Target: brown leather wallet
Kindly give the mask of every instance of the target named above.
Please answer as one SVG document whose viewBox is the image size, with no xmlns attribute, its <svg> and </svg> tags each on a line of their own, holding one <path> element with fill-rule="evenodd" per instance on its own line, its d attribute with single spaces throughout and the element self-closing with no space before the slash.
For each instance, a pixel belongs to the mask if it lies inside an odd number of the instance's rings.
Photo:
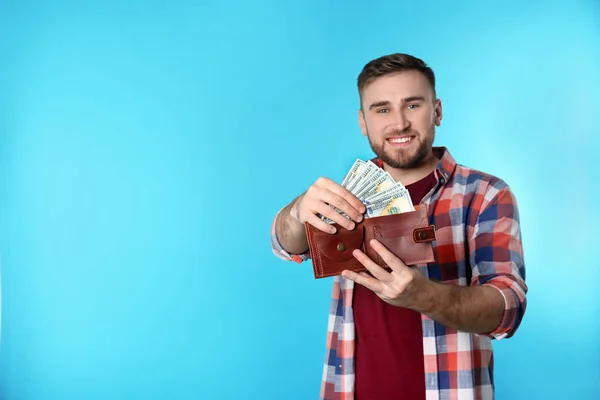
<svg viewBox="0 0 600 400">
<path fill-rule="evenodd" d="M 433 247 L 432 243 L 436 238 L 434 226 L 428 223 L 426 206 L 416 205 L 414 211 L 365 219 L 356 225 L 353 230 L 347 230 L 336 223 L 332 224 L 338 229 L 335 234 L 324 233 L 306 222 L 305 225 L 315 278 L 321 278 L 339 275 L 345 270 L 359 272 L 367 270 L 352 254 L 353 250 L 359 249 L 365 253 L 375 262 L 383 268 L 390 269 L 369 244 L 373 237 L 379 241 L 407 265 L 425 264 L 434 261 Z"/>
</svg>

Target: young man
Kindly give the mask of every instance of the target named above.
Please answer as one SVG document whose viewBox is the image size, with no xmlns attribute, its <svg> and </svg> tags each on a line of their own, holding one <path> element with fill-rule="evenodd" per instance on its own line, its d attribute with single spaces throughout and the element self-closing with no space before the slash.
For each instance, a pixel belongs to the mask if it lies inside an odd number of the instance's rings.
<svg viewBox="0 0 600 400">
<path fill-rule="evenodd" d="M 333 292 L 321 396 L 325 400 L 468 399 L 494 399 L 492 339 L 510 338 L 520 325 L 526 306 L 525 270 L 517 204 L 514 196 L 507 184 L 497 177 L 457 164 L 445 147 L 433 147 L 435 129 L 442 121 L 442 105 L 436 94 L 434 73 L 422 60 L 405 54 L 392 54 L 369 62 L 358 76 L 358 88 L 361 104 L 358 114 L 360 127 L 376 156 L 373 161 L 406 186 L 413 202 L 427 207 L 430 221 L 436 227 L 435 263 L 408 267 L 377 241 L 370 243 L 392 270 L 381 269 L 364 254 L 357 250 L 354 255 L 370 273 L 355 273 L 347 271 L 333 279 Z M 275 216 L 271 235 L 274 254 L 286 260 L 303 261 L 310 259 L 304 225 L 305 220 L 322 231 L 333 233 L 334 227 L 321 220 L 320 214 L 349 229 L 364 218 L 365 207 L 355 196 L 330 179 L 322 177 Z M 327 204 L 338 208 L 353 220 L 343 217 Z"/>
</svg>

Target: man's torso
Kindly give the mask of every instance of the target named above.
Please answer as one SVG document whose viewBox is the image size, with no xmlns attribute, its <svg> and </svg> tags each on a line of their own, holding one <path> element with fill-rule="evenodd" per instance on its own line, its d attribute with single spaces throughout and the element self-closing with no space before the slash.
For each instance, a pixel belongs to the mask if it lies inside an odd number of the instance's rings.
<svg viewBox="0 0 600 400">
<path fill-rule="evenodd" d="M 353 300 L 354 316 L 356 331 L 356 399 L 395 400 L 399 398 L 398 393 L 402 393 L 403 398 L 414 400 L 425 400 L 425 388 L 421 314 L 409 309 L 393 306 L 380 299 L 375 293 L 360 285 L 355 285 Z M 406 187 L 415 206 L 438 184 L 433 172 L 424 178 Z"/>
<path fill-rule="evenodd" d="M 419 315 L 421 326 L 421 338 L 415 338 L 417 318 L 415 314 L 403 311 L 396 311 L 408 325 L 395 324 L 395 330 L 383 335 L 388 340 L 397 334 L 403 335 L 409 347 L 421 340 L 421 348 L 402 349 L 386 356 L 388 362 L 398 363 L 409 362 L 404 356 L 414 360 L 420 351 L 421 360 L 409 373 L 401 366 L 395 371 L 405 370 L 405 380 L 388 370 L 391 379 L 401 379 L 403 383 L 420 373 L 419 385 L 424 385 L 419 398 L 434 399 L 493 399 L 493 356 L 490 336 L 457 331 L 435 322 L 425 316 Z M 457 165 L 444 149 L 438 168 L 434 171 L 436 179 L 436 189 L 419 203 L 428 208 L 429 222 L 436 226 L 436 239 L 434 244 L 435 262 L 419 266 L 420 271 L 430 279 L 454 285 L 469 286 L 471 278 L 472 236 L 478 228 L 477 221 L 481 208 L 497 193 L 507 186 L 495 177 Z M 361 347 L 368 333 L 368 318 L 378 318 L 380 324 L 385 324 L 394 313 L 379 310 L 379 316 L 364 316 L 374 302 L 374 298 L 352 282 L 336 276 L 334 283 L 329 330 L 332 334 L 328 346 L 331 355 L 326 363 L 321 399 L 343 399 L 369 400 L 367 393 L 362 397 L 355 397 L 357 388 L 360 393 L 366 393 L 376 381 L 362 381 L 363 376 L 358 376 L 357 368 L 362 370 L 376 364 L 378 354 L 368 353 L 373 347 Z M 359 296 L 358 305 L 352 300 L 355 295 Z M 398 348 L 393 344 L 387 344 L 387 349 Z M 365 297 L 371 299 L 370 305 L 364 301 Z"/>
</svg>

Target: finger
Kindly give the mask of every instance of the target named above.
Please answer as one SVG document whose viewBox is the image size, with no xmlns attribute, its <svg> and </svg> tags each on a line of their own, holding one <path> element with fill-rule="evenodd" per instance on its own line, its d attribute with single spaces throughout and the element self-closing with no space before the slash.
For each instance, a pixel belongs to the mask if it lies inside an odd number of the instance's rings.
<svg viewBox="0 0 600 400">
<path fill-rule="evenodd" d="M 301 209 L 301 214 L 306 221 L 310 214 L 319 214 L 328 218 L 345 228 L 349 230 L 354 229 L 355 223 L 336 210 L 331 206 L 323 202 L 325 189 L 317 187 L 313 185 L 309 189 L 306 196 L 304 197 Z"/>
<path fill-rule="evenodd" d="M 339 213 L 333 207 L 329 206 L 322 202 L 317 202 L 313 210 L 315 212 L 329 218 L 335 222 L 349 230 L 354 229 L 355 223 Z"/>
<path fill-rule="evenodd" d="M 325 222 L 318 217 L 314 214 L 310 214 L 306 220 L 309 224 L 313 226 L 317 229 L 326 233 L 332 234 L 336 233 L 337 229 L 333 226 Z"/>
<path fill-rule="evenodd" d="M 363 272 L 359 274 L 353 271 L 346 270 L 342 272 L 342 277 L 353 281 L 358 284 L 359 284 L 367 288 L 376 293 L 381 293 L 385 287 L 383 283 Z"/>
<path fill-rule="evenodd" d="M 322 187 L 317 187 L 315 194 L 316 198 L 338 209 L 346 214 L 355 221 L 360 222 L 363 218 L 362 213 L 343 197 L 337 194 L 326 188 Z"/>
<path fill-rule="evenodd" d="M 325 189 L 340 197 L 353 209 L 357 211 L 362 215 L 366 210 L 366 208 L 362 202 L 354 195 L 348 190 L 339 184 L 327 178 L 319 178 L 315 184 L 316 187 Z M 341 207 L 337 207 L 341 209 Z"/>
<path fill-rule="evenodd" d="M 370 242 L 371 247 L 392 270 L 396 272 L 401 272 L 404 268 L 408 268 L 404 262 L 394 254 L 385 247 L 382 243 L 375 239 L 372 239 Z"/>
<path fill-rule="evenodd" d="M 357 249 L 353 251 L 353 255 L 373 276 L 379 280 L 383 282 L 388 282 L 393 278 L 391 274 L 372 260 L 364 253 Z"/>
<path fill-rule="evenodd" d="M 354 229 L 354 223 L 334 210 L 332 207 L 328 206 L 319 200 L 315 198 L 315 191 L 319 190 L 314 187 L 311 187 L 303 199 L 300 205 L 299 220 L 308 222 L 316 228 L 323 230 L 324 232 L 335 233 L 336 229 L 334 227 L 320 219 L 321 216 L 327 217 L 341 226 L 350 230 Z M 318 216 L 314 214 L 321 214 Z"/>
</svg>

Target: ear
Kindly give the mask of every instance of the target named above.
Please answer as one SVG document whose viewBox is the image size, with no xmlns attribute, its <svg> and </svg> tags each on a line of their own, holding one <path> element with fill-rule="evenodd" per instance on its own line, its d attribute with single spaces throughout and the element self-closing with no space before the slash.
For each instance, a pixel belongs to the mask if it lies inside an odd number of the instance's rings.
<svg viewBox="0 0 600 400">
<path fill-rule="evenodd" d="M 359 109 L 358 114 L 358 120 L 360 128 L 363 134 L 363 136 L 367 136 L 367 128 L 365 119 L 364 114 L 362 109 Z"/>
<path fill-rule="evenodd" d="M 435 125 L 439 127 L 441 123 L 443 116 L 442 107 L 442 103 L 440 99 L 436 99 L 434 109 L 435 116 L 435 120 L 434 118 Z"/>
</svg>

